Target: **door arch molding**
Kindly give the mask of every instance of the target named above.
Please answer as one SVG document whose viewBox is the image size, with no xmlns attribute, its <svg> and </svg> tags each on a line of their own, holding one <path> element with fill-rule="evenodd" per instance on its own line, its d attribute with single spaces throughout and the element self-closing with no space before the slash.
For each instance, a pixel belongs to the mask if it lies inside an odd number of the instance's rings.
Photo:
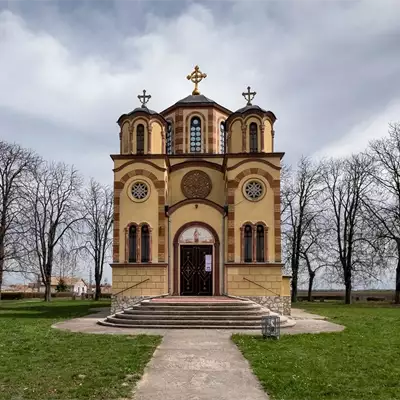
<svg viewBox="0 0 400 400">
<path fill-rule="evenodd" d="M 180 266 L 178 262 L 179 258 L 179 239 L 182 233 L 186 230 L 192 227 L 197 226 L 201 227 L 208 230 L 212 234 L 214 238 L 214 264 L 213 269 L 214 287 L 214 291 L 213 296 L 220 296 L 220 270 L 219 266 L 220 262 L 220 243 L 218 235 L 214 228 L 208 224 L 204 222 L 200 221 L 191 221 L 181 226 L 174 235 L 173 244 L 174 267 L 173 272 L 173 295 L 178 297 L 179 293 L 179 280 Z"/>
</svg>

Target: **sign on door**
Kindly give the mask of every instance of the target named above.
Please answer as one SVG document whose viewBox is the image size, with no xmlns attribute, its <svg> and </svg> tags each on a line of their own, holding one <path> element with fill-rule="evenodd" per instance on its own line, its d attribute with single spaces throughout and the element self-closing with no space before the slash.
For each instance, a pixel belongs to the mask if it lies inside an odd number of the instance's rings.
<svg viewBox="0 0 400 400">
<path fill-rule="evenodd" d="M 212 270 L 212 255 L 205 255 L 205 271 L 207 272 L 211 272 Z"/>
</svg>

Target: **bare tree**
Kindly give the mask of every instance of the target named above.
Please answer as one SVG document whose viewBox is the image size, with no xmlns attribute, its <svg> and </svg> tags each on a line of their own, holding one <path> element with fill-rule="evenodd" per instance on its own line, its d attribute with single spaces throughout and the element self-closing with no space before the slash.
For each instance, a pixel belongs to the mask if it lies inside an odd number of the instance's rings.
<svg viewBox="0 0 400 400">
<path fill-rule="evenodd" d="M 339 269 L 342 281 L 345 287 L 345 304 L 350 304 L 354 273 L 371 275 L 374 260 L 373 256 L 370 227 L 366 221 L 362 205 L 371 184 L 370 174 L 372 166 L 368 157 L 364 154 L 358 154 L 345 159 L 331 159 L 325 163 L 323 176 L 325 184 L 324 190 L 330 213 L 327 217 L 332 223 L 332 234 L 335 238 L 335 246 L 329 251 L 337 253 L 337 262 L 333 266 Z"/>
<path fill-rule="evenodd" d="M 293 174 L 287 174 L 287 179 L 283 183 L 282 195 L 283 209 L 283 216 L 282 220 L 284 240 L 286 241 L 287 251 L 290 258 L 289 262 L 292 275 L 292 302 L 297 302 L 298 282 L 300 263 L 302 242 L 305 234 L 310 228 L 311 223 L 319 211 L 315 205 L 315 201 L 321 190 L 321 181 L 320 166 L 314 163 L 308 158 L 302 157 L 297 166 L 297 171 Z"/>
<path fill-rule="evenodd" d="M 300 250 L 300 256 L 305 265 L 308 276 L 308 301 L 312 301 L 312 293 L 315 279 L 319 271 L 327 267 L 329 264 L 328 260 L 330 255 L 327 251 L 328 247 L 327 244 L 327 240 L 329 240 L 329 234 L 324 223 L 324 220 L 319 213 L 311 222 L 308 229 L 304 235 Z"/>
<path fill-rule="evenodd" d="M 107 252 L 110 248 L 112 240 L 111 236 L 111 232 L 113 220 L 113 193 L 110 187 L 104 186 L 92 179 L 84 194 L 83 205 L 85 217 L 84 219 L 85 229 L 85 249 L 93 260 L 94 266 L 94 275 L 96 287 L 95 294 L 95 300 L 99 299 L 101 295 L 101 282 L 103 275 L 103 270 Z"/>
<path fill-rule="evenodd" d="M 34 173 L 26 201 L 29 206 L 30 229 L 28 241 L 29 256 L 27 262 L 35 269 L 40 271 L 40 275 L 45 288 L 45 301 L 51 301 L 51 279 L 53 272 L 54 256 L 62 238 L 69 234 L 73 234 L 73 228 L 82 218 L 78 196 L 79 191 L 82 181 L 76 170 L 62 163 L 50 164 L 43 162 Z"/>
<path fill-rule="evenodd" d="M 377 187 L 373 196 L 365 204 L 370 216 L 371 223 L 374 224 L 377 234 L 380 239 L 386 239 L 390 241 L 395 251 L 396 265 L 395 292 L 395 303 L 400 305 L 400 123 L 389 124 L 389 136 L 383 139 L 375 140 L 370 143 L 370 151 L 371 161 L 377 166 L 371 172 Z"/>
<path fill-rule="evenodd" d="M 34 169 L 38 161 L 38 156 L 31 151 L 23 148 L 18 145 L 0 141 L 0 299 L 4 272 L 19 272 L 19 267 L 17 263 L 18 257 L 21 256 L 22 247 L 20 245 L 25 226 L 23 219 L 26 214 L 21 207 L 20 199 L 30 172 Z"/>
</svg>

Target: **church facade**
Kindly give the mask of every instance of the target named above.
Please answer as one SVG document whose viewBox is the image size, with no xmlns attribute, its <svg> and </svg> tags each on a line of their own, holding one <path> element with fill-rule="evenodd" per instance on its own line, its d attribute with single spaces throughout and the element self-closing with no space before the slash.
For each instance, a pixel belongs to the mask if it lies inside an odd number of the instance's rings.
<svg viewBox="0 0 400 400">
<path fill-rule="evenodd" d="M 114 162 L 114 218 L 112 275 L 113 297 L 113 312 L 121 310 L 144 298 L 169 295 L 178 296 L 214 296 L 227 295 L 250 299 L 282 314 L 290 314 L 290 277 L 283 275 L 281 255 L 280 178 L 281 161 L 283 154 L 274 150 L 274 132 L 275 114 L 251 103 L 256 93 L 248 89 L 243 95 L 248 103 L 242 108 L 233 112 L 201 94 L 198 88 L 199 82 L 206 77 L 196 65 L 195 70 L 186 78 L 196 84 L 192 94 L 160 112 L 153 111 L 146 106 L 151 96 L 144 91 L 139 97 L 142 105 L 119 118 L 120 153 L 111 156 Z"/>
</svg>

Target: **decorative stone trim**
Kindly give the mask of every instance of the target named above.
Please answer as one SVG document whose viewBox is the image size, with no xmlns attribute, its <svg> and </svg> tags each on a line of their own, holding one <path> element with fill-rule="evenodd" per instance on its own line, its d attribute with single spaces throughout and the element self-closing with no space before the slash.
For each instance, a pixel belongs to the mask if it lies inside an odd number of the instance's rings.
<svg viewBox="0 0 400 400">
<path fill-rule="evenodd" d="M 181 189 L 186 198 L 192 199 L 193 198 L 199 198 L 203 199 L 207 197 L 210 193 L 212 189 L 212 182 L 208 174 L 201 170 L 192 170 L 184 175 L 181 182 Z"/>
</svg>

